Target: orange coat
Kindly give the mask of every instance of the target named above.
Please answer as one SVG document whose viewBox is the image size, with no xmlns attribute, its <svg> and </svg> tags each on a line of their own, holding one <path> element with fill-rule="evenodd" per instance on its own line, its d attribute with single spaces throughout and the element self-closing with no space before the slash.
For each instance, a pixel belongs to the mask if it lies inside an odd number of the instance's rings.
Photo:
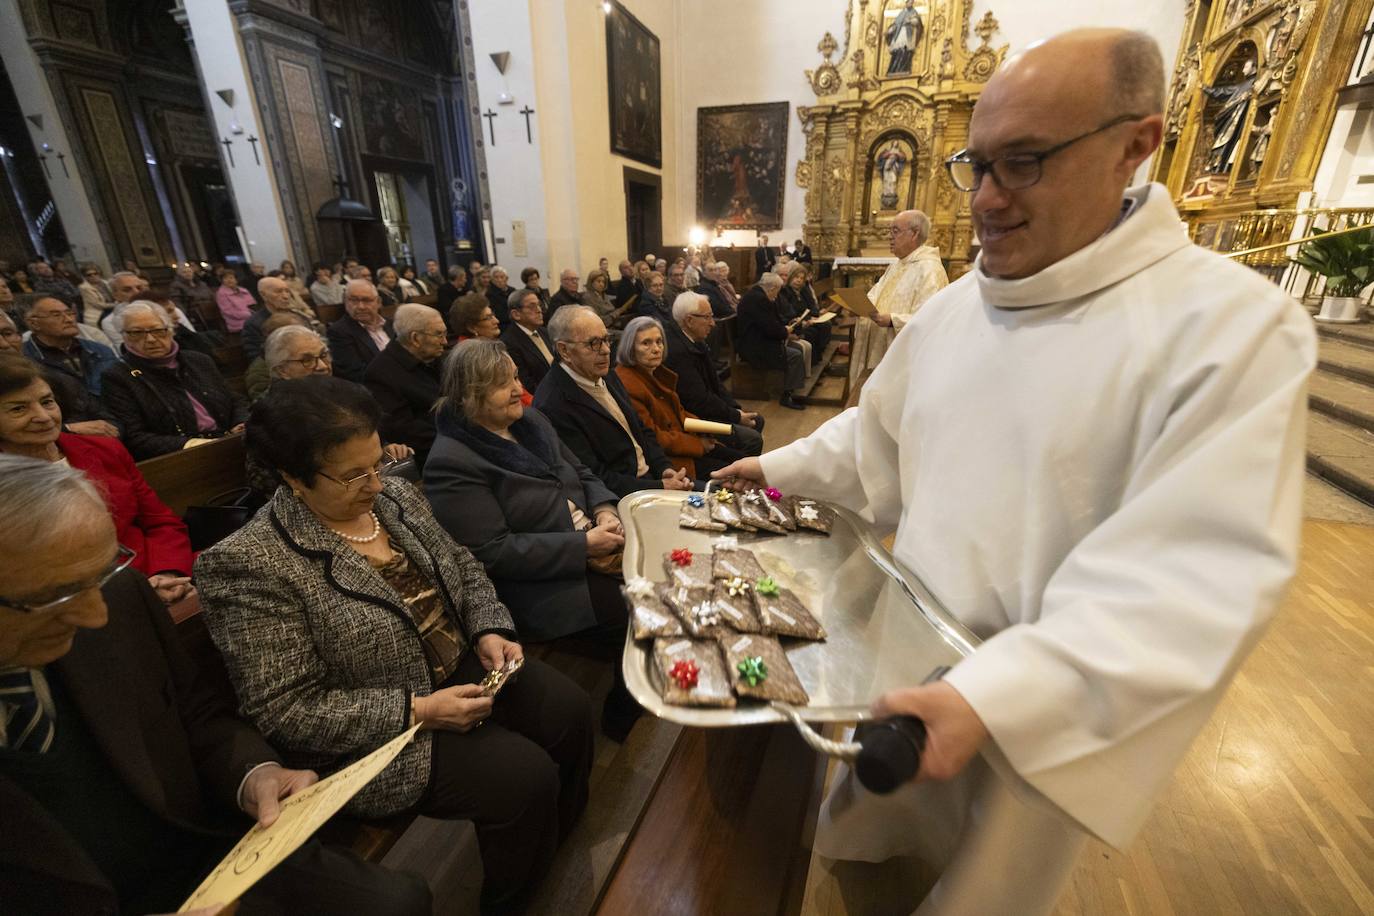
<svg viewBox="0 0 1374 916">
<path fill-rule="evenodd" d="M 652 374 L 640 367 L 617 366 L 615 370 L 628 392 L 640 422 L 655 436 L 657 442 L 675 467 L 685 470 L 689 477 L 696 477 L 694 458 L 705 455 L 704 445 L 697 436 L 686 432 L 683 427 L 684 419 L 696 416 L 685 410 L 676 392 L 677 374 L 661 364 Z"/>
</svg>

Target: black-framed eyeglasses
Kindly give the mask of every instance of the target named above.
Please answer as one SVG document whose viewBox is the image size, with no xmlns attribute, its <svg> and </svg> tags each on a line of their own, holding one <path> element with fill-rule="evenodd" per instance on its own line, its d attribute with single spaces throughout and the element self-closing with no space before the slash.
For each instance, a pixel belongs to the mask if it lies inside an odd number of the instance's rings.
<svg viewBox="0 0 1374 916">
<path fill-rule="evenodd" d="M 692 313 L 686 317 L 715 322 L 715 317 L 712 313 L 708 312 L 709 313 Z"/>
<path fill-rule="evenodd" d="M 303 369 L 310 370 L 314 370 L 320 362 L 331 363 L 331 355 L 329 349 L 323 349 L 317 354 L 308 354 L 299 358 L 285 361 L 286 362 L 297 363 L 301 365 Z"/>
<path fill-rule="evenodd" d="M 130 329 L 122 332 L 122 337 L 136 340 L 140 340 L 150 337 L 161 339 L 166 339 L 172 335 L 172 329 L 165 328 L 139 329 Z"/>
<path fill-rule="evenodd" d="M 590 351 L 610 350 L 610 338 L 607 336 L 593 337 L 583 341 L 570 340 L 566 343 L 581 345 Z"/>
<path fill-rule="evenodd" d="M 53 612 L 91 590 L 101 588 L 117 575 L 132 564 L 137 555 L 136 551 L 119 544 L 116 556 L 104 573 L 83 583 L 71 584 L 63 587 L 64 593 L 53 599 L 35 604 L 8 598 L 0 597 L 0 606 L 31 614 L 44 614 Z"/>
<path fill-rule="evenodd" d="M 347 490 L 353 490 L 361 486 L 370 478 L 375 476 L 380 480 L 398 461 L 390 457 L 385 457 L 373 468 L 359 475 L 342 480 L 327 474 L 322 471 L 318 472 L 320 476 L 343 487 Z"/>
<path fill-rule="evenodd" d="M 991 174 L 999 187 L 1007 191 L 1024 189 L 1034 185 L 1042 178 L 1044 161 L 1074 144 L 1118 125 L 1147 117 L 1143 115 L 1122 115 L 1096 128 L 1041 151 L 1015 153 L 989 160 L 975 158 L 967 149 L 959 151 L 946 160 L 945 165 L 955 187 L 964 192 L 974 192 L 980 188 L 984 176 Z"/>
</svg>

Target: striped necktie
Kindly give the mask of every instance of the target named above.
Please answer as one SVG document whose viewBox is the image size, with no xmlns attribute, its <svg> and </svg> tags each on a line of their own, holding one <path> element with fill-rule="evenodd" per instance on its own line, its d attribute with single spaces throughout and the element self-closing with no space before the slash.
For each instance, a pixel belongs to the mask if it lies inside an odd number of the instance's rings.
<svg viewBox="0 0 1374 916">
<path fill-rule="evenodd" d="M 21 667 L 0 669 L 0 710 L 3 714 L 3 730 L 6 746 L 11 749 L 41 753 L 47 752 L 54 741 L 55 727 L 51 718 L 44 709 L 36 688 L 36 681 L 43 676 L 39 670 Z"/>
</svg>

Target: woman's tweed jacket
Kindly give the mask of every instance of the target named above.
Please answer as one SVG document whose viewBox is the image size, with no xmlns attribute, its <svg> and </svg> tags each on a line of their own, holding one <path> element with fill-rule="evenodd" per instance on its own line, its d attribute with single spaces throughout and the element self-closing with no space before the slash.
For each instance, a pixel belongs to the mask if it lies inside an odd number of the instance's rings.
<svg viewBox="0 0 1374 916">
<path fill-rule="evenodd" d="M 434 688 L 417 629 L 401 598 L 363 557 L 317 519 L 284 485 L 245 527 L 199 556 L 194 573 L 210 633 L 225 661 L 239 699 L 240 710 L 283 755 L 290 765 L 330 772 L 347 765 L 399 734 L 408 724 L 411 694 L 428 695 Z M 373 507 L 397 547 L 435 579 L 466 640 L 493 630 L 514 640 L 514 623 L 481 566 L 467 549 L 456 544 L 435 520 L 424 497 L 407 481 L 388 478 Z M 430 737 L 423 730 L 403 752 L 349 803 L 347 810 L 357 816 L 380 817 L 404 811 L 419 801 L 429 781 Z"/>
</svg>

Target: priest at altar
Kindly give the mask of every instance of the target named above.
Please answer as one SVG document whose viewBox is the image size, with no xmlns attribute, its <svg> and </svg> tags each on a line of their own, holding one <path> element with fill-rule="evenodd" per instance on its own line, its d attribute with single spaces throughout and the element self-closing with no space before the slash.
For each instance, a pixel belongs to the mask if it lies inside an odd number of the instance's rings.
<svg viewBox="0 0 1374 916">
<path fill-rule="evenodd" d="M 905 210 L 895 217 L 890 228 L 890 250 L 898 260 L 892 263 L 869 291 L 868 296 L 878 313 L 872 318 L 860 318 L 855 328 L 849 363 L 850 386 L 853 391 L 862 379 L 877 366 L 900 331 L 928 298 L 949 283 L 936 246 L 926 244 L 930 228 L 929 218 L 919 210 Z"/>
<path fill-rule="evenodd" d="M 982 643 L 939 682 L 918 686 L 928 672 L 910 671 L 911 685 L 875 699 L 873 714 L 916 716 L 928 728 L 918 778 L 889 796 L 872 796 L 842 771 L 821 813 L 814 849 L 827 858 L 876 862 L 914 855 L 940 876 L 932 888 L 911 889 L 918 916 L 1051 914 L 1089 835 L 1120 849 L 1129 843 L 1272 616 L 1296 568 L 1302 504 L 1306 381 L 1317 359 L 1312 321 L 1295 300 L 1251 270 L 1191 244 L 1163 185 L 1126 186 L 1163 137 L 1163 65 L 1155 42 L 1141 33 L 1083 29 L 1031 46 L 991 79 L 972 113 L 969 147 L 946 162 L 955 186 L 967 192 L 982 249 L 972 271 L 926 302 L 866 384 L 858 404 L 799 442 L 718 471 L 833 501 L 859 513 L 883 533 L 896 529 L 893 553 Z"/>
</svg>

